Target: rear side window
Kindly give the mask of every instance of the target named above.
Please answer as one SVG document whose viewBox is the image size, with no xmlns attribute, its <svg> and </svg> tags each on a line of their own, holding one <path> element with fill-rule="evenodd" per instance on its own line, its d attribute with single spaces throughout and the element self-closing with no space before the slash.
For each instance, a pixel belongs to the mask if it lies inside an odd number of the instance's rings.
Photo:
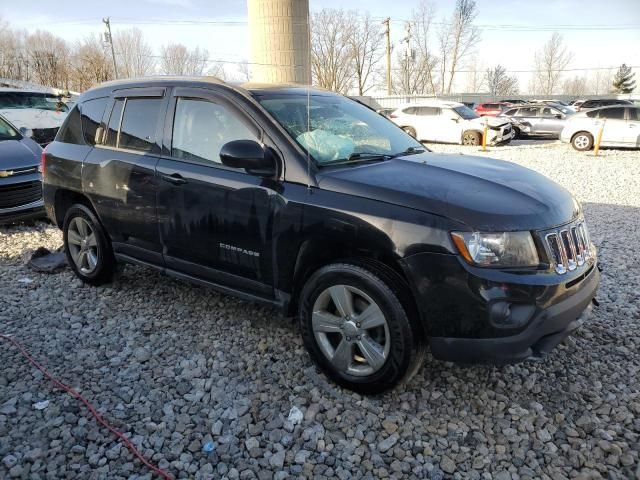
<svg viewBox="0 0 640 480">
<path fill-rule="evenodd" d="M 159 98 L 129 98 L 126 102 L 120 130 L 120 135 L 118 145 L 119 148 L 130 149 L 142 151 L 152 151 L 156 145 L 156 129 L 163 99 Z"/>
<path fill-rule="evenodd" d="M 109 119 L 108 123 L 107 134 L 105 144 L 109 146 L 115 147 L 117 144 L 118 131 L 119 129 L 121 116 L 124 103 L 124 99 L 117 99 L 114 103 Z"/>
<path fill-rule="evenodd" d="M 86 101 L 82 104 L 82 113 L 81 111 L 82 128 L 84 137 L 84 141 L 89 145 L 95 145 L 96 130 L 100 125 L 106 106 L 108 99 L 109 98 L 105 97 Z"/>
<path fill-rule="evenodd" d="M 517 116 L 520 117 L 535 117 L 537 116 L 538 108 L 532 108 L 528 107 L 530 108 L 522 108 L 518 110 Z"/>
<path fill-rule="evenodd" d="M 182 98 L 178 98 L 174 118 L 172 145 L 172 156 L 181 159 L 221 163 L 219 154 L 223 145 L 233 140 L 259 140 L 253 130 L 243 123 L 234 112 L 221 105 L 206 100 Z"/>
<path fill-rule="evenodd" d="M 593 111 L 594 110 L 586 112 L 586 115 L 591 118 L 596 118 L 598 116 L 598 112 L 597 110 Z"/>
<path fill-rule="evenodd" d="M 599 118 L 624 120 L 624 111 L 625 111 L 624 107 L 616 107 L 614 108 L 610 108 L 604 109 L 599 111 Z"/>
<path fill-rule="evenodd" d="M 69 144 L 83 144 L 82 137 L 82 132 L 79 109 L 77 104 L 69 113 L 63 125 L 60 129 L 56 137 L 56 141 Z"/>
<path fill-rule="evenodd" d="M 632 121 L 640 121 L 640 108 L 629 108 L 629 120 Z"/>
<path fill-rule="evenodd" d="M 436 107 L 416 107 L 417 111 L 417 114 L 421 116 L 435 116 L 440 114 L 440 108 Z"/>
</svg>

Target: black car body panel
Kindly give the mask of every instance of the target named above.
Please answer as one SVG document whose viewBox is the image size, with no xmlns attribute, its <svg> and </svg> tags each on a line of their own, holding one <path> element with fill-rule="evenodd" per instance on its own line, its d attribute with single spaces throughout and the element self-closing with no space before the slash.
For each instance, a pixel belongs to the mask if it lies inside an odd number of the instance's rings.
<svg viewBox="0 0 640 480">
<path fill-rule="evenodd" d="M 18 133 L 16 128 L 16 137 L 9 139 L 3 139 L 0 135 L 0 224 L 3 224 L 44 217 L 45 213 L 42 197 L 42 188 L 41 175 L 39 169 L 42 149 L 36 142 Z M 1 122 L 6 122 L 4 119 L 0 118 Z"/>
<path fill-rule="evenodd" d="M 488 338 L 507 342 L 520 334 L 531 343 L 491 354 L 484 343 L 477 348 L 484 360 L 519 359 L 544 337 L 564 333 L 583 311 L 567 302 L 573 296 L 592 299 L 598 282 L 595 255 L 585 264 L 561 276 L 554 271 L 544 240 L 549 229 L 582 221 L 581 208 L 569 192 L 535 172 L 507 162 L 463 156 L 424 153 L 340 166 L 321 166 L 310 160 L 305 151 L 259 102 L 268 96 L 335 95 L 324 91 L 288 86 L 245 85 L 241 88 L 207 79 L 167 78 L 107 83 L 80 96 L 78 107 L 91 100 L 108 96 L 98 130 L 95 123 L 89 139 L 74 145 L 59 140 L 63 133 L 46 149 L 45 200 L 49 217 L 61 226 L 65 209 L 78 200 L 91 205 L 108 233 L 118 260 L 153 266 L 171 275 L 281 307 L 285 312 L 292 313 L 302 286 L 312 272 L 333 261 L 356 258 L 381 263 L 400 277 L 411 294 L 424 332 L 430 337 L 435 354 L 442 358 L 456 357 L 453 339 L 462 339 L 463 350 Z M 277 160 L 277 174 L 267 177 L 192 158 L 178 158 L 174 152 L 173 122 L 182 98 L 213 102 L 240 120 L 247 135 L 258 140 Z M 452 242 L 451 231 L 531 231 L 540 257 L 539 266 L 507 269 L 474 267 L 464 260 Z M 147 140 L 153 143 L 145 153 L 107 146 L 100 134 L 108 130 L 113 104 L 119 99 L 146 97 L 162 98 L 162 107 Z M 497 306 L 510 304 L 517 322 L 506 326 L 495 322 Z M 523 334 L 555 308 L 554 321 L 528 335 Z M 99 144 L 91 145 L 94 132 Z"/>
</svg>

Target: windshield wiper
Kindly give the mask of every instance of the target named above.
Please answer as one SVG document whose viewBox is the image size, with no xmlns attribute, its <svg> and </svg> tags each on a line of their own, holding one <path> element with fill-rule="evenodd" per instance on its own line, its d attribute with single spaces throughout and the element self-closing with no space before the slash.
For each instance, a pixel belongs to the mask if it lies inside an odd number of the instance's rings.
<svg viewBox="0 0 640 480">
<path fill-rule="evenodd" d="M 322 166 L 362 162 L 377 160 L 386 160 L 394 157 L 393 155 L 381 153 L 367 152 L 354 152 L 346 158 L 327 161 L 322 163 Z"/>
<path fill-rule="evenodd" d="M 405 150 L 405 151 L 394 154 L 389 157 L 392 158 L 396 158 L 401 156 L 417 154 L 425 152 L 429 150 L 425 147 L 410 147 Z"/>
</svg>

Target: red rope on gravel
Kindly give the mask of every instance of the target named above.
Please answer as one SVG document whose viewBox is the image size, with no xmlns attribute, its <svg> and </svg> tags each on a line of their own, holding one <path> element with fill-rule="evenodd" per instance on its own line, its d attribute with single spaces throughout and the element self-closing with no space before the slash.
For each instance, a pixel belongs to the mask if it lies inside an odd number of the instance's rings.
<svg viewBox="0 0 640 480">
<path fill-rule="evenodd" d="M 117 430 L 106 421 L 86 399 L 72 388 L 58 380 L 44 367 L 35 360 L 19 342 L 10 336 L 0 334 L 0 338 L 11 343 L 18 348 L 22 355 L 51 381 L 58 387 L 66 392 L 70 395 L 84 404 L 99 423 L 119 438 L 139 460 L 153 472 L 162 478 L 169 480 L 174 480 L 171 475 L 147 461 L 128 438 L 122 433 Z"/>
</svg>

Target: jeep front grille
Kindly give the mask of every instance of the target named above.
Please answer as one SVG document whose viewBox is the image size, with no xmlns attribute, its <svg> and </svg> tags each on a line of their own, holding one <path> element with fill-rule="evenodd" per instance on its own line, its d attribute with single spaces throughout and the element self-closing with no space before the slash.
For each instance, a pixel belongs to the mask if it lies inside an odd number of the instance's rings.
<svg viewBox="0 0 640 480">
<path fill-rule="evenodd" d="M 584 221 L 579 223 L 560 228 L 556 231 L 549 233 L 545 236 L 550 255 L 550 260 L 555 271 L 559 274 L 563 274 L 583 265 L 591 255 L 590 242 Z"/>
</svg>

